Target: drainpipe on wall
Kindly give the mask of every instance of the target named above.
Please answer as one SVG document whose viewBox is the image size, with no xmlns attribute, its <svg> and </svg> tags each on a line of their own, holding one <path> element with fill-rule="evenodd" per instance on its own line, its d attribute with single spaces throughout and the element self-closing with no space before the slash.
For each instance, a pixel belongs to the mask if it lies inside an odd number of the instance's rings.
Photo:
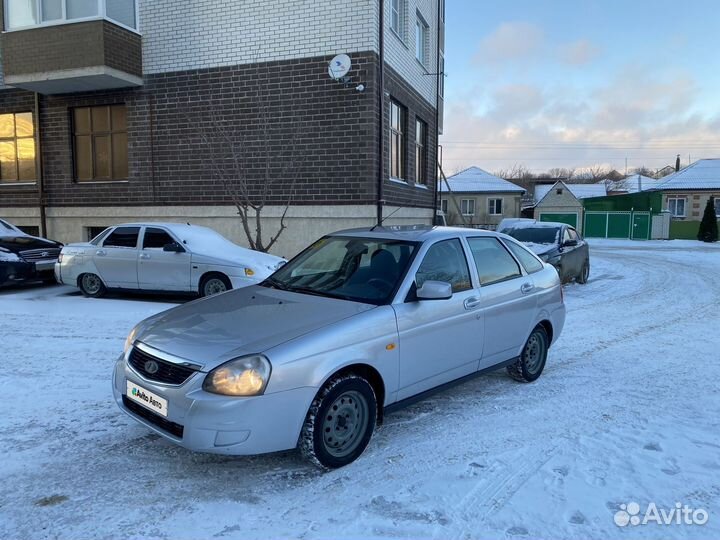
<svg viewBox="0 0 720 540">
<path fill-rule="evenodd" d="M 39 95 L 36 91 L 34 94 L 34 116 L 33 120 L 34 126 L 35 152 L 38 198 L 38 203 L 40 214 L 40 236 L 45 237 L 47 236 L 46 204 L 45 197 L 43 177 L 42 155 L 41 148 L 40 123 L 40 102 Z"/>
<path fill-rule="evenodd" d="M 442 161 L 441 154 L 438 155 L 442 150 L 439 144 L 439 110 L 440 100 L 439 93 L 441 77 L 444 77 L 444 73 L 440 73 L 440 46 L 441 34 L 442 14 L 441 1 L 437 0 L 437 8 L 436 63 L 436 93 L 436 122 L 435 126 L 436 134 L 436 162 L 434 178 L 435 178 L 434 189 L 433 213 L 431 225 L 436 225 L 437 213 L 440 208 L 441 201 L 438 200 L 439 196 L 439 169 L 442 165 Z"/>
<path fill-rule="evenodd" d="M 378 130 L 378 152 L 377 191 L 377 224 L 381 226 L 383 217 L 384 193 L 384 92 L 384 20 L 385 4 L 384 0 L 379 0 L 379 17 L 378 26 L 379 38 L 378 42 L 379 48 L 379 63 L 378 80 L 377 84 L 378 88 L 379 121 Z"/>
</svg>

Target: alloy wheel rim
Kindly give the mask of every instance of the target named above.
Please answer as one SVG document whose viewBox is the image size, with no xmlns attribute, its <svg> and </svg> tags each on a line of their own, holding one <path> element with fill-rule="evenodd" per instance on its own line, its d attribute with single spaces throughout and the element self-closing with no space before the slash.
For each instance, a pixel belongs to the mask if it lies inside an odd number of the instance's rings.
<svg viewBox="0 0 720 540">
<path fill-rule="evenodd" d="M 92 274 L 86 274 L 83 278 L 83 284 L 86 291 L 91 294 L 94 294 L 98 292 L 100 288 L 100 281 L 98 277 Z"/>
<path fill-rule="evenodd" d="M 529 339 L 523 352 L 523 360 L 527 371 L 531 374 L 536 373 L 540 366 L 542 361 L 544 345 L 537 333 L 533 333 Z"/>
<path fill-rule="evenodd" d="M 327 410 L 321 427 L 324 445 L 328 453 L 337 458 L 342 458 L 352 453 L 359 445 L 366 430 L 369 419 L 369 407 L 364 397 L 358 391 L 349 391 L 340 395 Z"/>
<path fill-rule="evenodd" d="M 205 292 L 206 296 L 217 294 L 222 292 L 226 292 L 227 288 L 225 284 L 222 280 L 218 279 L 212 279 L 207 282 L 205 288 Z"/>
</svg>

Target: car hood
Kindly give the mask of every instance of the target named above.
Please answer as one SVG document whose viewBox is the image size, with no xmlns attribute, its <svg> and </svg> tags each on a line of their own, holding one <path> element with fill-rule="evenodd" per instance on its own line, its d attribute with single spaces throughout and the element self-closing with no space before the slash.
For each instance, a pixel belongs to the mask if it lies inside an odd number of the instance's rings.
<svg viewBox="0 0 720 540">
<path fill-rule="evenodd" d="M 537 255 L 545 255 L 557 250 L 557 245 L 553 244 L 540 244 L 529 242 L 522 243 L 531 250 Z"/>
<path fill-rule="evenodd" d="M 50 248 L 60 248 L 61 244 L 48 240 L 27 235 L 5 235 L 0 237 L 0 247 L 15 253 L 26 250 Z"/>
<path fill-rule="evenodd" d="M 261 353 L 273 347 L 375 307 L 367 304 L 290 292 L 258 286 L 251 286 L 191 302 L 165 312 L 140 323 L 136 340 L 149 346 L 200 365 L 207 371 L 226 361 L 247 354 Z"/>
</svg>

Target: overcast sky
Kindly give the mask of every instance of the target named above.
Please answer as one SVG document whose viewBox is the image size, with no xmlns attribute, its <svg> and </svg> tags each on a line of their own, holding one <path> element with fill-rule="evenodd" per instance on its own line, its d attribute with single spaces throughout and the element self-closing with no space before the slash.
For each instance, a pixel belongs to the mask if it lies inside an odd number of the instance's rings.
<svg viewBox="0 0 720 540">
<path fill-rule="evenodd" d="M 676 154 L 680 153 L 683 164 L 704 157 L 720 157 L 720 0 L 491 0 L 447 0 L 446 83 L 445 130 L 442 138 L 444 167 L 447 174 L 473 164 L 492 172 L 522 164 L 537 173 L 555 167 L 610 166 L 624 172 L 626 157 L 629 169 L 643 165 L 653 169 L 674 163 Z"/>
</svg>

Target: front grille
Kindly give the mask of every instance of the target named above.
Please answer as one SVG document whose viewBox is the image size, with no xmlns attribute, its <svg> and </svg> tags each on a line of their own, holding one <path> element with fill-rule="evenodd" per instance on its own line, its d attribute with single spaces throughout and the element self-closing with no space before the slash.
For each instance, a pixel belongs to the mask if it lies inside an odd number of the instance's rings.
<svg viewBox="0 0 720 540">
<path fill-rule="evenodd" d="M 165 361 L 151 355 L 133 346 L 127 361 L 131 367 L 146 379 L 166 384 L 180 385 L 186 381 L 196 371 L 188 367 Z M 154 373 L 150 373 L 147 368 L 149 362 L 155 362 L 159 368 Z"/>
<path fill-rule="evenodd" d="M 48 261 L 57 259 L 60 253 L 61 249 L 59 248 L 47 248 L 43 249 L 34 249 L 30 250 L 20 251 L 19 254 L 23 259 L 29 262 Z"/>
<path fill-rule="evenodd" d="M 122 395 L 122 400 L 125 407 L 132 412 L 137 415 L 163 430 L 179 438 L 183 438 L 184 427 L 181 425 L 168 420 L 160 416 L 140 405 L 132 401 L 126 396 L 126 395 Z"/>
</svg>

